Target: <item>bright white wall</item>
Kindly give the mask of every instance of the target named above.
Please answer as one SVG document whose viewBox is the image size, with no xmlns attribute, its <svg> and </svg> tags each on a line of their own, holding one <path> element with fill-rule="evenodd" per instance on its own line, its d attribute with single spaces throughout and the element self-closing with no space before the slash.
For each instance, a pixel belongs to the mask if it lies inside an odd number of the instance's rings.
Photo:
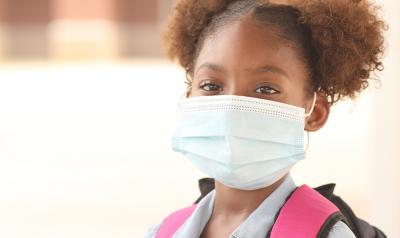
<svg viewBox="0 0 400 238">
<path fill-rule="evenodd" d="M 175 118 L 176 99 L 181 92 L 179 88 L 182 75 L 173 68 L 159 63 L 132 63 L 124 65 L 117 65 L 109 63 L 90 65 L 15 65 L 3 66 L 0 70 L 0 237 L 133 237 L 143 237 L 144 228 L 151 223 L 150 217 L 155 219 L 161 210 L 153 209 L 148 202 L 156 201 L 155 197 L 165 197 L 166 203 L 176 198 L 166 196 L 169 186 L 174 185 L 177 178 L 168 178 L 167 173 L 173 165 L 180 166 L 177 160 L 173 160 L 168 147 L 170 130 Z"/>
<path fill-rule="evenodd" d="M 371 218 L 376 224 L 381 226 L 390 235 L 387 237 L 400 237 L 400 232 L 399 228 L 400 220 L 400 141 L 399 137 L 400 133 L 400 100 L 399 96 L 400 84 L 400 16 L 399 12 L 400 8 L 400 1 L 392 0 L 380 0 L 384 5 L 384 17 L 388 20 L 390 29 L 387 33 L 387 50 L 385 60 L 385 69 L 381 75 L 382 83 L 382 88 L 376 91 L 373 107 L 374 107 L 373 124 L 373 133 L 371 138 L 373 153 L 371 176 L 373 180 L 370 185 L 373 189 L 368 197 L 368 201 L 372 201 L 371 210 Z"/>
</svg>

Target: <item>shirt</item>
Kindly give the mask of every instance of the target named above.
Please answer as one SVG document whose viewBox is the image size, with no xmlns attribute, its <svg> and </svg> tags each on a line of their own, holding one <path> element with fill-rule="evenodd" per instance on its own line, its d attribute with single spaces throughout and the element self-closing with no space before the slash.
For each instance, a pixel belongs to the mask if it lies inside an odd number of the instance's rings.
<svg viewBox="0 0 400 238">
<path fill-rule="evenodd" d="M 272 227 L 275 221 L 275 218 L 279 211 L 286 201 L 286 199 L 296 187 L 294 182 L 290 175 L 289 175 L 275 191 L 274 191 L 248 216 L 242 224 L 238 226 L 228 238 L 265 238 L 268 232 Z M 215 200 L 215 188 L 199 202 L 196 208 L 190 216 L 176 232 L 173 236 L 173 238 L 199 238 L 202 232 L 211 216 Z M 327 238 L 355 238 L 355 236 L 347 225 L 341 221 L 338 221 L 332 228 Z M 154 238 L 161 224 L 157 224 L 150 228 L 145 238 Z"/>
</svg>

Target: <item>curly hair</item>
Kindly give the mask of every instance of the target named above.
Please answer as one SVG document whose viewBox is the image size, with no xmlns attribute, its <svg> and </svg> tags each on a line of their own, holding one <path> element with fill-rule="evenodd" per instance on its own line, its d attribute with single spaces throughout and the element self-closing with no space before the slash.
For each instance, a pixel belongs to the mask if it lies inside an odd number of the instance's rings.
<svg viewBox="0 0 400 238">
<path fill-rule="evenodd" d="M 309 69 L 310 77 L 310 90 L 322 92 L 326 94 L 331 105 L 344 98 L 354 98 L 363 90 L 369 86 L 369 80 L 373 72 L 384 70 L 381 60 L 384 50 L 384 42 L 383 31 L 387 29 L 385 22 L 378 17 L 379 7 L 365 0 L 265 0 L 178 0 L 170 17 L 168 27 L 164 35 L 164 41 L 167 54 L 172 60 L 177 60 L 186 71 L 188 75 L 192 75 L 195 61 L 200 50 L 205 37 L 215 31 L 225 23 L 244 16 L 250 16 L 251 19 L 275 26 L 281 31 L 279 37 L 295 45 Z M 188 83 L 192 83 L 189 78 Z"/>
</svg>

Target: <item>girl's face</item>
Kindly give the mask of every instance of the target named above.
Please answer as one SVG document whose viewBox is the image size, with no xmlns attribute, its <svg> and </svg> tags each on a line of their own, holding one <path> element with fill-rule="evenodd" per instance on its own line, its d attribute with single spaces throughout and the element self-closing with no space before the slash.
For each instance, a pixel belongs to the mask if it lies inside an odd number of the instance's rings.
<svg viewBox="0 0 400 238">
<path fill-rule="evenodd" d="M 310 110 L 313 98 L 306 95 L 306 89 L 309 82 L 306 64 L 302 62 L 295 48 L 289 46 L 278 37 L 277 32 L 274 28 L 267 29 L 247 20 L 240 20 L 223 26 L 205 39 L 194 66 L 192 86 L 188 93 L 188 97 L 197 96 L 228 95 L 237 95 L 272 100 L 305 108 L 307 113 Z M 323 118 L 314 118 L 320 121 L 319 125 L 307 129 L 311 131 L 319 129 L 326 121 L 329 111 L 329 107 L 326 101 Z M 320 104 L 325 102 L 319 95 L 313 114 L 308 119 L 312 119 L 314 114 L 318 112 Z"/>
</svg>

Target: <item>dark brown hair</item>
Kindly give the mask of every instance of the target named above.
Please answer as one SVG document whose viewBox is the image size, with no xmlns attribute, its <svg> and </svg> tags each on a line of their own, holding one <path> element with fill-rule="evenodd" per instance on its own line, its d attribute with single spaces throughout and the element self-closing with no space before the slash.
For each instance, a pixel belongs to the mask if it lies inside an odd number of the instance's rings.
<svg viewBox="0 0 400 238">
<path fill-rule="evenodd" d="M 353 98 L 360 92 L 368 87 L 372 71 L 384 69 L 381 60 L 384 48 L 383 32 L 386 28 L 385 24 L 378 16 L 379 7 L 372 4 L 365 0 L 295 0 L 283 3 L 265 0 L 179 0 L 174 7 L 164 39 L 167 55 L 172 59 L 177 59 L 185 69 L 188 75 L 192 75 L 194 64 L 205 37 L 214 32 L 224 24 L 242 17 L 248 17 L 263 24 L 277 28 L 279 32 L 278 37 L 297 49 L 301 57 L 308 67 L 310 78 L 310 91 L 319 91 L 325 93 L 332 104 L 345 97 Z"/>
</svg>

